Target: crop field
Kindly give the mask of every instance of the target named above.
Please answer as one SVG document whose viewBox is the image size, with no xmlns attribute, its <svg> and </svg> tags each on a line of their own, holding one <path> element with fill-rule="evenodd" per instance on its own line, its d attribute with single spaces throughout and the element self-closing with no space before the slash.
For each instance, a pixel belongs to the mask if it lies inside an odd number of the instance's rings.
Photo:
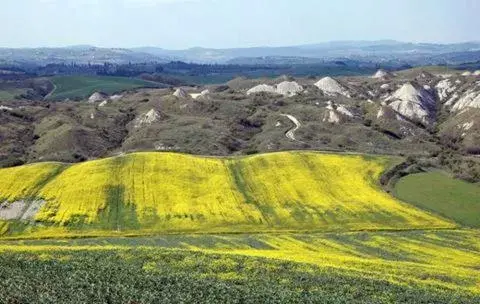
<svg viewBox="0 0 480 304">
<path fill-rule="evenodd" d="M 406 178 L 421 178 L 404 187 L 405 178 L 400 180 L 395 191 L 416 193 L 416 200 L 405 198 L 406 203 L 383 191 L 378 182 L 380 174 L 399 161 L 393 157 L 292 151 L 231 158 L 202 157 L 175 153 L 136 153 L 76 164 L 43 163 L 0 169 L 0 214 L 10 205 L 44 202 L 32 219 L 0 220 L 0 303 L 480 303 L 480 230 L 461 227 L 469 224 L 467 217 L 455 211 L 456 206 L 477 214 L 477 186 L 460 183 L 444 175 L 413 175 Z M 436 192 L 435 177 L 441 180 L 444 193 L 426 200 L 422 191 Z"/>
<path fill-rule="evenodd" d="M 158 84 L 142 80 L 122 77 L 98 76 L 59 76 L 51 78 L 51 80 L 55 87 L 53 91 L 48 97 L 49 100 L 60 100 L 69 99 L 86 98 L 95 92 L 99 91 L 108 94 L 112 94 L 123 91 L 128 90 L 145 87 L 158 87 Z"/>
<path fill-rule="evenodd" d="M 452 219 L 459 223 L 472 227 L 480 228 L 480 187 L 463 181 L 454 179 L 440 171 L 431 172 L 409 175 L 399 180 L 395 187 L 395 195 L 402 200 Z"/>
<path fill-rule="evenodd" d="M 0 243 L 0 298 L 12 302 L 29 302 L 40 295 L 43 301 L 58 302 L 133 303 L 185 302 L 218 303 L 429 303 L 477 303 L 480 299 L 480 233 L 474 230 L 440 231 L 369 232 L 313 234 L 193 235 L 178 235 L 138 238 L 100 238 L 94 239 L 10 241 Z"/>
<path fill-rule="evenodd" d="M 44 199 L 46 203 L 35 216 L 35 223 L 22 232 L 36 236 L 86 234 L 92 235 L 117 234 L 143 234 L 181 232 L 209 233 L 216 232 L 317 231 L 338 231 L 392 229 L 396 230 L 426 228 L 455 228 L 455 223 L 401 202 L 383 191 L 377 184 L 378 177 L 393 162 L 391 158 L 354 155 L 341 155 L 310 152 L 281 152 L 240 158 L 210 158 L 171 153 L 139 153 L 70 165 L 47 163 L 0 170 L 0 174 L 9 177 L 0 181 L 0 197 L 10 202 L 27 198 Z M 7 222 L 11 229 L 3 227 L 3 231 L 18 232 L 18 226 Z"/>
</svg>

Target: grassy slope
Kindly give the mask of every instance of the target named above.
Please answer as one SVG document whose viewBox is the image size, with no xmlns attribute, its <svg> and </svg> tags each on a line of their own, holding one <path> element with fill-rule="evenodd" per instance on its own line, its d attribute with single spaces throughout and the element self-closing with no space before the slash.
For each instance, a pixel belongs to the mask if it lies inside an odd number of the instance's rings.
<svg viewBox="0 0 480 304">
<path fill-rule="evenodd" d="M 457 222 L 472 227 L 480 227 L 480 187 L 463 181 L 454 179 L 442 172 L 438 171 L 409 175 L 399 180 L 395 187 L 395 194 L 398 198 L 427 210 L 433 211 Z"/>
<path fill-rule="evenodd" d="M 94 235 L 107 231 L 130 233 L 191 232 L 245 232 L 303 230 L 331 231 L 454 227 L 454 224 L 400 202 L 382 191 L 375 181 L 391 160 L 385 157 L 368 157 L 357 155 L 341 155 L 306 152 L 282 152 L 241 158 L 221 159 L 200 157 L 171 153 L 137 153 L 124 156 L 82 163 L 56 170 L 55 175 L 35 190 L 37 197 L 47 199 L 47 203 L 35 218 L 43 223 L 64 228 L 37 228 L 37 234 L 74 234 L 76 229 L 85 234 L 87 229 Z M 11 200 L 23 198 L 26 186 L 21 182 L 14 186 L 4 182 L 0 186 L 0 195 Z M 21 181 L 29 167 L 33 174 L 37 171 L 34 166 L 7 169 L 10 174 L 20 172 L 18 177 L 12 174 L 9 180 Z M 33 181 L 27 188 L 34 187 L 39 181 Z"/>
<path fill-rule="evenodd" d="M 100 91 L 108 94 L 112 94 L 118 92 L 143 87 L 155 87 L 157 84 L 150 82 L 137 79 L 119 77 L 97 76 L 60 76 L 51 78 L 52 83 L 56 86 L 54 90 L 49 96 L 48 99 L 55 100 L 81 98 L 85 98 L 97 91 Z"/>
<path fill-rule="evenodd" d="M 0 90 L 0 101 L 5 101 L 14 100 L 16 95 L 17 96 L 20 95 L 26 92 L 27 91 L 26 89 L 22 89 L 12 88 L 13 89 L 8 89 Z"/>
<path fill-rule="evenodd" d="M 259 299 L 264 296 L 271 300 L 267 290 L 274 290 L 277 296 L 287 296 L 281 302 L 294 302 L 363 303 L 475 303 L 480 298 L 480 238 L 479 231 L 467 231 L 407 232 L 371 232 L 324 234 L 236 235 L 183 235 L 142 238 L 86 239 L 54 241 L 50 240 L 11 242 L 0 242 L 2 273 L 7 279 L 10 272 L 15 271 L 14 281 L 26 288 L 27 293 L 18 292 L 18 296 L 29 294 L 28 282 L 39 280 L 49 296 L 61 296 L 62 292 L 56 293 L 49 292 L 49 286 L 65 290 L 86 285 L 90 286 L 91 280 L 96 280 L 95 288 L 106 288 L 97 294 L 113 296 L 133 296 L 136 301 L 142 293 L 149 295 L 160 290 L 172 297 L 179 295 L 191 296 L 187 288 L 178 283 L 187 280 L 195 286 L 204 283 L 205 291 L 221 297 L 209 302 L 223 302 L 238 296 L 235 288 L 242 288 L 246 302 L 266 302 Z M 224 284 L 230 288 L 222 292 L 210 290 L 213 285 L 219 288 Z M 16 288 L 0 288 L 0 295 L 9 293 Z M 197 301 L 208 301 L 203 293 L 197 294 Z M 169 292 L 158 286 L 173 284 Z M 9 280 L 0 280 L 0 286 L 13 283 Z M 154 284 L 150 280 L 160 280 L 163 284 Z M 67 273 L 70 279 L 66 280 L 63 275 Z"/>
</svg>

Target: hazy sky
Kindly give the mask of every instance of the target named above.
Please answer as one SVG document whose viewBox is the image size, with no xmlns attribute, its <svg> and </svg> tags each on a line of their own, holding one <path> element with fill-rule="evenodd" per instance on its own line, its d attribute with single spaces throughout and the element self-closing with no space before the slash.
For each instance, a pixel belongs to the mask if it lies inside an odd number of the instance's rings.
<svg viewBox="0 0 480 304">
<path fill-rule="evenodd" d="M 155 46 L 164 48 L 177 49 L 199 46 L 216 48 L 262 46 L 277 46 L 315 43 L 336 40 L 368 40 L 391 39 L 418 42 L 454 42 L 480 40 L 480 0 L 194 0 L 1 0 L 0 19 L 3 25 L 0 34 L 0 47 L 62 46 L 84 44 L 109 47 Z"/>
</svg>

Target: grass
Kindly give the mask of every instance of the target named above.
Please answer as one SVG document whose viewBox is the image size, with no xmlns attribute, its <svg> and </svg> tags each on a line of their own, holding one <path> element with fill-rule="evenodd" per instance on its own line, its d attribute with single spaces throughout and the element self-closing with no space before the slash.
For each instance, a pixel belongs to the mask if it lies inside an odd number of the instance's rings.
<svg viewBox="0 0 480 304">
<path fill-rule="evenodd" d="M 0 90 L 0 101 L 5 101 L 14 100 L 16 96 L 20 95 L 26 92 L 26 89 L 22 89 L 12 88 L 13 89 L 8 89 Z"/>
<path fill-rule="evenodd" d="M 112 94 L 127 90 L 145 87 L 157 87 L 159 84 L 138 79 L 122 77 L 98 76 L 60 76 L 56 77 L 52 77 L 51 80 L 55 87 L 54 91 L 48 96 L 48 99 L 55 100 L 86 98 L 95 92 L 103 92 L 107 94 Z"/>
<path fill-rule="evenodd" d="M 126 234 L 188 232 L 202 233 L 223 232 L 304 231 L 336 231 L 359 230 L 436 228 L 455 227 L 453 223 L 398 201 L 383 191 L 377 183 L 379 176 L 391 162 L 391 158 L 378 156 L 343 155 L 308 152 L 282 152 L 239 158 L 224 158 L 202 157 L 171 153 L 146 152 L 81 163 L 59 169 L 60 164 L 44 164 L 0 170 L 0 174 L 9 173 L 9 182 L 0 182 L 0 195 L 11 201 L 29 196 L 45 199 L 47 203 L 36 216 L 36 220 L 43 225 L 33 225 L 26 232 L 33 236 L 41 237 L 85 234 L 101 235 L 106 232 Z M 49 181 L 44 183 L 44 173 L 35 178 L 45 166 L 52 166 Z M 23 181 L 23 175 L 30 178 Z"/>
<path fill-rule="evenodd" d="M 443 66 L 422 66 L 420 67 L 416 67 L 414 68 L 397 71 L 396 74 L 402 76 L 408 76 L 413 75 L 417 73 L 424 72 L 426 72 L 434 74 L 451 74 L 458 73 L 458 71 L 451 67 Z"/>
<path fill-rule="evenodd" d="M 10 241 L 0 243 L 0 299 L 16 303 L 30 302 L 41 297 L 44 302 L 148 303 L 169 302 L 231 303 L 463 303 L 477 303 L 480 299 L 480 236 L 478 230 L 463 231 L 411 232 L 371 232 L 322 234 L 190 235 L 141 238 L 102 238 L 98 239 Z"/>
<path fill-rule="evenodd" d="M 395 195 L 400 199 L 415 205 L 426 210 L 429 210 L 442 215 L 464 225 L 472 227 L 480 228 L 480 186 L 455 179 L 445 173 L 438 171 L 409 175 L 399 180 L 395 186 Z"/>
</svg>

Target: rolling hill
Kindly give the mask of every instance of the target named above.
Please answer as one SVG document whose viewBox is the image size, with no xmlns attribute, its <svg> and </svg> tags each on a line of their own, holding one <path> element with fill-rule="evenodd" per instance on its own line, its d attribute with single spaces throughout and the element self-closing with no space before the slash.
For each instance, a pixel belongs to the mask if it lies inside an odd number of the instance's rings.
<svg viewBox="0 0 480 304">
<path fill-rule="evenodd" d="M 0 218 L 0 264 L 0 297 L 9 301 L 32 302 L 41 294 L 46 302 L 117 302 L 166 303 L 170 302 L 223 303 L 227 294 L 229 303 L 304 303 L 309 301 L 339 303 L 476 303 L 480 299 L 479 276 L 480 248 L 478 230 L 461 228 L 461 224 L 442 218 L 437 212 L 453 219 L 461 219 L 450 211 L 463 204 L 458 196 L 451 196 L 449 209 L 421 198 L 429 193 L 429 181 L 437 177 L 426 175 L 413 175 L 399 182 L 401 193 L 416 197 L 409 206 L 383 191 L 378 182 L 382 173 L 399 162 L 399 158 L 390 156 L 291 151 L 240 157 L 208 157 L 166 152 L 140 152 L 75 164 L 47 162 L 0 169 Z M 467 188 L 449 180 L 442 181 L 455 191 Z M 416 191 L 413 185 L 425 185 L 424 191 Z M 71 296 L 68 291 L 73 289 L 77 291 Z"/>
<path fill-rule="evenodd" d="M 10 203 L 4 210 L 4 215 L 8 208 L 17 210 L 17 216 L 10 216 L 14 221 L 4 221 L 2 230 L 6 235 L 27 233 L 39 236 L 50 234 L 130 234 L 180 232 L 211 233 L 224 232 L 299 231 L 341 231 L 390 229 L 447 228 L 455 227 L 453 223 L 400 202 L 381 190 L 377 182 L 382 173 L 395 159 L 379 156 L 342 155 L 307 152 L 281 152 L 240 158 L 224 158 L 202 157 L 171 153 L 137 153 L 72 165 L 57 163 L 42 163 L 0 170 L 0 174 L 4 177 L 0 185 L 0 196 Z M 32 204 L 37 204 L 40 210 L 36 213 L 29 211 Z"/>
<path fill-rule="evenodd" d="M 374 77 L 252 79 L 238 78 L 222 86 L 178 88 L 179 95 L 169 88 L 123 92 L 121 97 L 87 102 L 11 101 L 0 107 L 0 175 L 0 303 L 36 303 L 39 297 L 46 303 L 176 303 L 480 303 L 480 249 L 478 223 L 478 185 L 464 183 L 453 177 L 478 182 L 478 103 L 478 75 L 466 75 L 439 66 L 391 73 L 376 73 Z M 84 92 L 69 84 L 64 91 Z M 381 188 L 392 189 L 394 197 Z M 257 93 L 247 94 L 253 87 Z M 261 91 L 266 88 L 276 94 Z"/>
</svg>

